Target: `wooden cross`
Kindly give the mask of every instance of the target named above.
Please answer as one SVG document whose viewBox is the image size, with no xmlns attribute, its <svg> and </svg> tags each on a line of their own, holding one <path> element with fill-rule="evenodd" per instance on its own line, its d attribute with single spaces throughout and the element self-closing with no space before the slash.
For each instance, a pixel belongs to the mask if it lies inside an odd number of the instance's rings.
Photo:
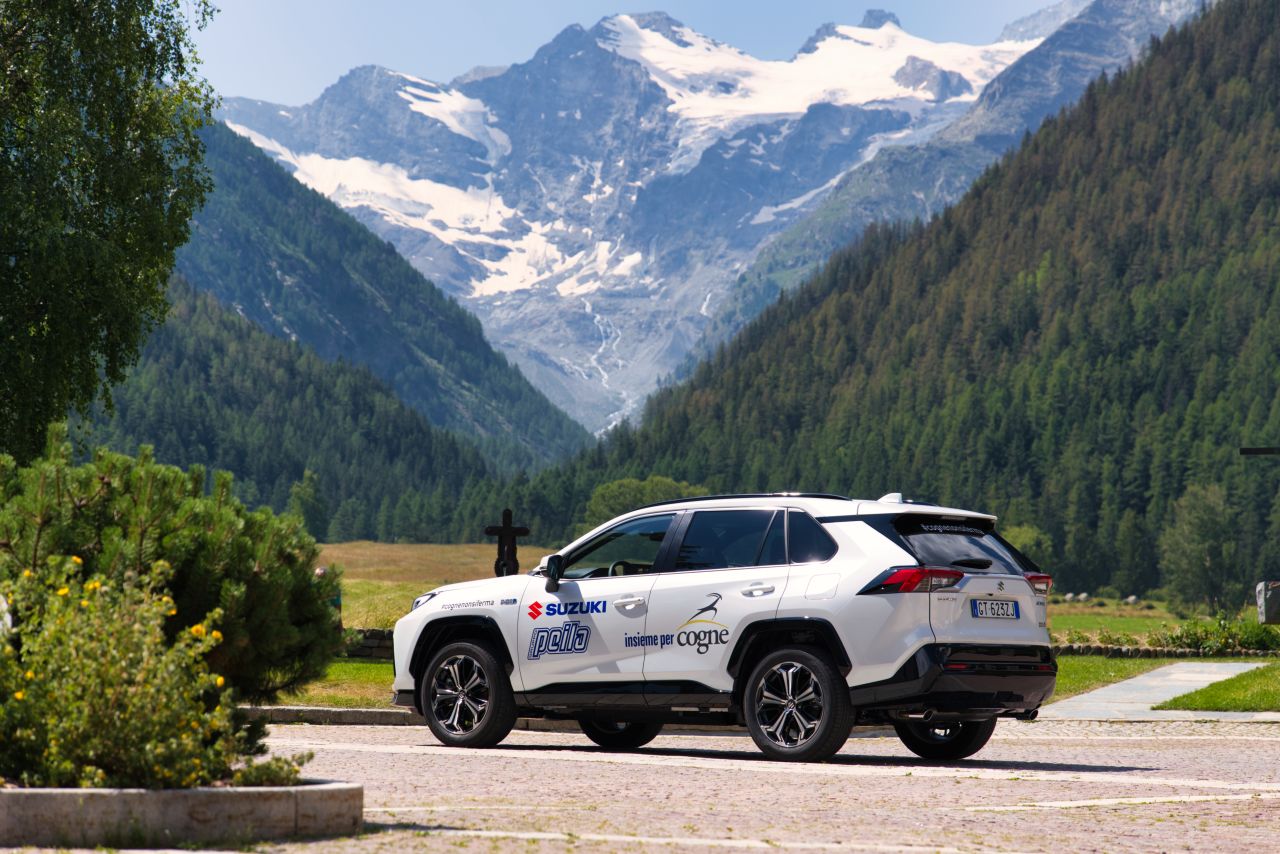
<svg viewBox="0 0 1280 854">
<path fill-rule="evenodd" d="M 519 568 L 516 537 L 529 536 L 530 529 L 522 526 L 518 527 L 512 524 L 512 510 L 508 508 L 503 510 L 501 525 L 489 525 L 483 531 L 488 536 L 494 536 L 498 537 L 497 548 L 497 558 L 494 565 L 495 576 L 518 574 Z"/>
</svg>

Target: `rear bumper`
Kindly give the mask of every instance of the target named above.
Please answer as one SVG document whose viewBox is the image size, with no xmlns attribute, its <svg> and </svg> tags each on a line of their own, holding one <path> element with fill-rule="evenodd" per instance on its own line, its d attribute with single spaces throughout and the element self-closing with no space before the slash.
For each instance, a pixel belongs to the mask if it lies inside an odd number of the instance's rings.
<svg viewBox="0 0 1280 854">
<path fill-rule="evenodd" d="M 939 716 L 982 716 L 1027 714 L 1039 708 L 1054 692 L 1057 668 L 1051 649 L 1046 646 L 997 646 L 930 644 L 921 648 L 889 680 L 850 688 L 851 699 L 861 718 L 880 719 L 930 712 Z"/>
</svg>

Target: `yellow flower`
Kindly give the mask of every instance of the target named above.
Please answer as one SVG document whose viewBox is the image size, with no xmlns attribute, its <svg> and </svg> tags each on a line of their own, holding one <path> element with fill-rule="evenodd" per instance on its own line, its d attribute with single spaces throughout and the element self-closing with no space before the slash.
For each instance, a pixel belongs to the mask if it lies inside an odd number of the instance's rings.
<svg viewBox="0 0 1280 854">
<path fill-rule="evenodd" d="M 220 689 L 224 687 L 225 681 L 224 676 L 218 675 L 215 681 L 216 687 Z"/>
<path fill-rule="evenodd" d="M 34 679 L 35 675 L 32 670 L 28 670 L 25 674 L 25 679 L 29 681 Z"/>
<path fill-rule="evenodd" d="M 23 578 L 27 579 L 32 578 L 34 574 L 31 569 L 23 569 Z"/>
<path fill-rule="evenodd" d="M 214 630 L 211 634 L 211 638 L 216 642 L 222 642 L 223 637 L 220 631 Z"/>
<path fill-rule="evenodd" d="M 192 635 L 198 638 L 204 637 L 205 633 L 205 627 L 201 624 L 195 624 L 189 629 Z"/>
<path fill-rule="evenodd" d="M 89 582 L 85 586 L 85 590 L 90 591 L 94 591 L 99 590 L 102 586 L 101 582 L 95 579 Z"/>
<path fill-rule="evenodd" d="M 177 613 L 176 609 L 172 608 L 167 612 L 167 616 L 173 616 Z"/>
<path fill-rule="evenodd" d="M 72 562 L 79 566 L 83 565 L 83 560 L 79 556 L 73 555 L 71 558 Z"/>
<path fill-rule="evenodd" d="M 14 692 L 13 697 L 15 700 L 22 701 L 25 697 L 25 692 L 20 690 Z"/>
<path fill-rule="evenodd" d="M 90 605 L 87 599 L 83 599 L 79 602 L 82 608 L 86 608 Z"/>
<path fill-rule="evenodd" d="M 64 586 L 57 590 L 57 596 L 64 596 L 68 595 L 69 591 L 68 587 Z"/>
</svg>

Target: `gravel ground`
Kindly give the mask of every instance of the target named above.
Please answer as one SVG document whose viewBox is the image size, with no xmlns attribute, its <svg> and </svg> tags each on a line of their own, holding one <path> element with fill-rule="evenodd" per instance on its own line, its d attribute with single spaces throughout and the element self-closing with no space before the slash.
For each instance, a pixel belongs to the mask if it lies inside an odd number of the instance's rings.
<svg viewBox="0 0 1280 854">
<path fill-rule="evenodd" d="M 763 761 L 748 737 L 736 734 L 662 736 L 640 752 L 613 755 L 596 749 L 580 734 L 517 731 L 493 751 L 467 751 L 441 747 L 424 727 L 273 726 L 270 743 L 275 752 L 315 751 L 308 776 L 364 783 L 367 833 L 356 839 L 260 848 L 265 851 L 313 850 L 362 852 L 457 848 L 488 851 L 688 849 L 945 850 L 1087 851 L 1274 850 L 1280 819 L 1280 724 L 1201 722 L 1041 722 L 1002 722 L 990 744 L 971 761 L 949 764 L 923 763 L 881 730 L 853 738 L 833 760 L 819 765 Z"/>
</svg>

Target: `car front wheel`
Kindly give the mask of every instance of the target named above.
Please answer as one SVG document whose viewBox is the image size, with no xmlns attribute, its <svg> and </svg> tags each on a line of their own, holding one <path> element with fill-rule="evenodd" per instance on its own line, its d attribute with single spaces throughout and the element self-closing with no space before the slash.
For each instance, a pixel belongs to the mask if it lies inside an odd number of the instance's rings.
<svg viewBox="0 0 1280 854">
<path fill-rule="evenodd" d="M 948 723 L 904 721 L 894 723 L 894 728 L 898 736 L 907 748 L 922 758 L 943 761 L 955 761 L 969 757 L 985 746 L 995 729 L 997 719 L 992 718 L 985 720 Z"/>
<path fill-rule="evenodd" d="M 752 671 L 745 686 L 743 701 L 748 730 L 759 749 L 770 758 L 795 761 L 822 761 L 837 752 L 848 738 L 853 722 L 852 708 L 847 687 L 838 670 L 820 650 L 808 647 L 795 647 L 774 652 L 760 661 Z"/>
<path fill-rule="evenodd" d="M 515 720 L 515 704 L 508 676 L 503 666 L 486 645 L 464 641 L 449 644 L 440 649 L 429 662 L 421 682 L 421 704 L 427 724 L 439 741 L 448 746 L 473 747 L 491 747 L 502 741 L 513 728 Z"/>
</svg>

